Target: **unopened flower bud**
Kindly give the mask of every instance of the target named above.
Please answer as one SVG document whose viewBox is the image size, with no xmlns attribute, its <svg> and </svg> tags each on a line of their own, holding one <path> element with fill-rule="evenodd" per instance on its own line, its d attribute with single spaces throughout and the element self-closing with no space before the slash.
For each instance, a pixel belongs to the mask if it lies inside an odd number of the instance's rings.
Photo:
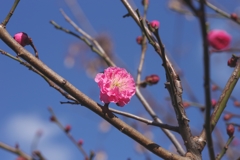
<svg viewBox="0 0 240 160">
<path fill-rule="evenodd" d="M 15 34 L 13 38 L 21 45 L 24 47 L 25 46 L 30 44 L 31 42 L 31 41 L 27 34 L 23 32 L 18 32 L 20 33 Z"/>
<path fill-rule="evenodd" d="M 211 100 L 212 107 L 215 107 L 217 103 L 218 102 L 214 99 Z"/>
<path fill-rule="evenodd" d="M 65 128 L 65 132 L 67 133 L 71 130 L 71 126 L 69 125 L 68 124 Z"/>
<path fill-rule="evenodd" d="M 145 6 L 149 4 L 149 0 L 142 0 L 142 5 Z"/>
<path fill-rule="evenodd" d="M 236 107 L 240 107 L 240 102 L 236 100 L 235 102 L 234 100 L 234 104 Z"/>
<path fill-rule="evenodd" d="M 233 116 L 234 115 L 227 113 L 229 114 L 225 114 L 223 118 L 224 118 L 224 121 L 226 121 L 230 120 Z"/>
<path fill-rule="evenodd" d="M 218 88 L 218 86 L 216 85 L 212 85 L 212 91 L 216 91 Z"/>
<path fill-rule="evenodd" d="M 228 66 L 233 68 L 234 67 L 235 67 L 237 63 L 237 59 L 238 61 L 239 57 L 237 57 L 234 55 L 228 60 L 227 64 Z"/>
<path fill-rule="evenodd" d="M 137 43 L 141 45 L 143 40 L 143 37 L 142 36 L 138 36 L 136 39 Z"/>
<path fill-rule="evenodd" d="M 18 156 L 16 160 L 27 160 L 23 157 L 19 156 L 19 158 Z"/>
<path fill-rule="evenodd" d="M 156 84 L 157 84 L 160 79 L 158 75 L 152 74 L 154 75 L 147 76 L 145 79 L 146 82 L 151 85 Z"/>
<path fill-rule="evenodd" d="M 190 103 L 188 102 L 183 102 L 183 106 L 184 108 L 188 108 L 190 105 Z"/>
<path fill-rule="evenodd" d="M 83 144 L 83 140 L 81 138 L 78 142 L 78 145 L 82 146 Z"/>
<path fill-rule="evenodd" d="M 235 20 L 236 21 L 238 19 L 238 15 L 236 13 L 232 13 L 231 15 L 231 19 Z"/>
<path fill-rule="evenodd" d="M 160 22 L 156 20 L 154 20 L 149 23 L 150 27 L 150 29 L 152 32 L 156 32 L 154 31 L 157 30 L 159 28 L 160 24 Z"/>
<path fill-rule="evenodd" d="M 229 137 L 232 137 L 234 133 L 235 129 L 233 125 L 231 124 L 230 123 L 227 127 L 227 135 L 228 133 Z"/>
<path fill-rule="evenodd" d="M 56 120 L 55 116 L 51 116 L 50 119 L 50 121 L 55 122 Z"/>
</svg>

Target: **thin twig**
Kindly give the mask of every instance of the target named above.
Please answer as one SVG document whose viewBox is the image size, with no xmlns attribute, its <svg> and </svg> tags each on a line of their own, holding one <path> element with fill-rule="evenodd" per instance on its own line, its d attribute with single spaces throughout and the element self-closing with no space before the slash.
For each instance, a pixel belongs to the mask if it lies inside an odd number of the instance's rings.
<svg viewBox="0 0 240 160">
<path fill-rule="evenodd" d="M 21 60 L 21 59 L 11 55 L 12 54 L 10 54 L 6 52 L 1 49 L 0 48 L 0 53 L 2 53 L 4 55 L 9 57 L 14 60 L 19 62 L 21 64 L 26 67 L 30 70 L 36 73 L 42 77 L 50 86 L 60 92 L 64 97 L 77 103 L 80 103 L 77 100 L 70 95 L 64 91 L 58 86 L 50 80 L 44 75 L 39 71 L 29 64 Z"/>
<path fill-rule="evenodd" d="M 20 0 L 15 0 L 15 1 L 11 9 L 8 14 L 4 20 L 1 24 L 5 27 L 6 27 L 6 26 L 14 12 Z"/>
<path fill-rule="evenodd" d="M 228 149 L 229 145 L 230 145 L 234 138 L 234 136 L 230 136 L 232 137 L 229 137 L 227 143 L 226 141 L 226 145 L 225 145 L 220 153 L 220 155 L 219 153 L 215 160 L 221 160 L 221 159 L 224 155 Z"/>
<path fill-rule="evenodd" d="M 105 55 L 107 55 L 103 49 L 96 40 L 89 35 L 85 32 L 72 21 L 61 8 L 60 11 L 66 20 L 68 22 L 74 27 L 76 31 L 83 35 L 83 37 L 87 38 L 91 43 L 92 41 L 92 44 L 96 46 L 96 48 L 101 52 L 98 52 L 103 54 L 100 54 L 101 57 L 108 60 L 106 62 L 110 63 L 107 65 L 114 66 L 114 64 L 110 58 Z"/>
<path fill-rule="evenodd" d="M 26 159 L 27 160 L 32 160 L 31 156 L 28 155 L 19 149 L 18 148 L 14 148 L 10 146 L 8 146 L 8 145 L 1 142 L 0 143 L 0 148 L 1 148 L 15 154 Z"/>
<path fill-rule="evenodd" d="M 65 131 L 65 128 L 60 122 L 57 118 L 54 112 L 50 106 L 48 109 L 51 114 L 53 119 L 54 119 L 53 122 L 54 122 L 58 125 L 61 130 L 65 132 L 68 138 L 73 142 L 83 155 L 85 159 L 85 160 L 89 160 L 89 158 L 87 154 L 81 145 L 78 144 L 78 143 L 73 137 L 70 133 Z"/>
<path fill-rule="evenodd" d="M 204 54 L 203 52 L 204 70 L 204 84 L 205 102 L 205 107 L 206 105 L 205 114 L 205 122 L 204 126 L 206 131 L 207 144 L 210 158 L 212 160 L 216 159 L 215 158 L 214 148 L 213 144 L 212 135 L 211 136 L 212 131 L 210 123 L 211 109 L 211 99 L 210 74 L 210 65 L 208 44 L 207 37 L 206 16 L 205 18 L 205 8 L 204 6 L 205 0 L 200 0 L 199 16 L 198 14 L 198 16 L 201 27 L 202 36 L 203 46 Z"/>
<path fill-rule="evenodd" d="M 236 19 L 231 18 L 231 15 L 224 11 L 220 9 L 208 1 L 206 0 L 204 0 L 204 2 L 208 7 L 212 9 L 217 13 L 218 13 L 222 16 L 234 21 L 235 22 L 238 24 L 240 24 L 240 21 L 238 20 L 234 20 Z M 200 0 L 195 0 L 198 1 Z"/>
<path fill-rule="evenodd" d="M 110 108 L 108 109 L 113 112 L 127 117 L 140 121 L 149 125 L 157 126 L 162 128 L 166 129 L 179 133 L 179 127 L 177 126 L 171 126 L 167 124 L 159 123 L 158 122 L 149 120 L 138 116 L 130 113 L 117 110 Z"/>
</svg>

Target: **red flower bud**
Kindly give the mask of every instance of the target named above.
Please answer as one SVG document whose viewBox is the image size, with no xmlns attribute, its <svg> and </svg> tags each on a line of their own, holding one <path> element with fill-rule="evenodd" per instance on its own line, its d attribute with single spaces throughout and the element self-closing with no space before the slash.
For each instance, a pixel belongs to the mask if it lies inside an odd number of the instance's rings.
<svg viewBox="0 0 240 160">
<path fill-rule="evenodd" d="M 227 63 L 228 66 L 233 68 L 234 67 L 235 67 L 237 63 L 238 57 L 233 56 L 233 57 L 230 58 Z"/>
<path fill-rule="evenodd" d="M 233 116 L 232 114 L 225 114 L 223 118 L 224 118 L 225 122 L 226 121 L 230 120 Z"/>
<path fill-rule="evenodd" d="M 68 124 L 65 128 L 65 132 L 67 133 L 71 130 L 71 126 L 69 125 Z"/>
<path fill-rule="evenodd" d="M 24 47 L 25 46 L 30 44 L 31 42 L 31 40 L 26 33 L 22 32 L 18 32 L 20 33 L 15 34 L 13 38 L 21 45 Z"/>
<path fill-rule="evenodd" d="M 240 107 L 240 102 L 236 100 L 235 102 L 234 100 L 234 104 L 236 107 Z"/>
<path fill-rule="evenodd" d="M 214 99 L 211 100 L 212 107 L 215 107 L 217 103 L 218 102 Z"/>
<path fill-rule="evenodd" d="M 218 86 L 216 85 L 212 85 L 212 91 L 216 91 L 218 88 Z"/>
<path fill-rule="evenodd" d="M 83 140 L 81 138 L 78 142 L 78 145 L 82 146 L 83 144 Z"/>
<path fill-rule="evenodd" d="M 236 13 L 232 13 L 231 15 L 231 19 L 235 20 L 236 21 L 238 19 L 238 15 Z"/>
<path fill-rule="evenodd" d="M 136 39 L 137 43 L 141 45 L 143 40 L 142 36 L 138 36 Z"/>
<path fill-rule="evenodd" d="M 56 120 L 55 116 L 51 116 L 50 119 L 50 121 L 55 122 Z"/>
<path fill-rule="evenodd" d="M 23 157 L 19 156 L 19 158 L 18 156 L 16 160 L 28 160 Z"/>
<path fill-rule="evenodd" d="M 146 82 L 151 85 L 156 84 L 157 84 L 160 79 L 158 75 L 152 74 L 154 75 L 147 76 L 145 79 Z"/>
<path fill-rule="evenodd" d="M 144 6 L 149 4 L 149 0 L 142 0 L 142 5 Z"/>
<path fill-rule="evenodd" d="M 183 106 L 184 108 L 188 108 L 190 106 L 189 102 L 183 102 Z"/>
<path fill-rule="evenodd" d="M 160 24 L 160 22 L 156 20 L 154 20 L 150 22 L 150 27 L 152 28 L 150 28 L 152 32 L 153 32 L 159 28 Z"/>
<path fill-rule="evenodd" d="M 227 127 L 227 133 L 229 136 L 229 137 L 233 136 L 235 129 L 233 125 L 231 124 L 230 123 Z"/>
</svg>

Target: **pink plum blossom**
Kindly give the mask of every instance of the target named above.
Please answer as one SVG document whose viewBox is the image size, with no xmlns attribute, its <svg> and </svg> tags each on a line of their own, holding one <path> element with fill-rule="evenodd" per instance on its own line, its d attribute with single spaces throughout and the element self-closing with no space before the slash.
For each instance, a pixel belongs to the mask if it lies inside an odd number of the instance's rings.
<svg viewBox="0 0 240 160">
<path fill-rule="evenodd" d="M 103 71 L 105 72 L 103 73 L 98 73 L 95 78 L 95 82 L 99 84 L 98 85 L 100 89 L 100 100 L 104 103 L 108 103 L 112 102 L 117 104 L 117 105 L 122 107 L 128 103 L 133 95 L 134 95 L 136 90 L 135 85 L 134 79 L 133 78 L 125 69 L 117 67 L 109 67 Z"/>
<path fill-rule="evenodd" d="M 229 46 L 231 40 L 231 36 L 225 31 L 224 30 L 220 30 L 216 29 L 217 30 L 213 30 L 208 33 L 208 39 L 209 43 L 214 49 L 221 50 L 227 47 L 228 47 L 228 44 Z"/>
<path fill-rule="evenodd" d="M 18 32 L 20 33 L 15 34 L 13 38 L 21 45 L 24 47 L 25 46 L 30 44 L 31 42 L 31 41 L 27 34 L 23 32 Z"/>
</svg>

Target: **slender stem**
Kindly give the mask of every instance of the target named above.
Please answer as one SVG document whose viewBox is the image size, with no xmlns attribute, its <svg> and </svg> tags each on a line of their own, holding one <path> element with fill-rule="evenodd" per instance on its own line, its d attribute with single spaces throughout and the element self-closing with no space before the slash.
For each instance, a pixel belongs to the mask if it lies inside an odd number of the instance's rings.
<svg viewBox="0 0 240 160">
<path fill-rule="evenodd" d="M 21 64 L 26 67 L 30 70 L 41 76 L 50 86 L 57 90 L 65 97 L 70 100 L 74 101 L 74 102 L 79 104 L 79 102 L 74 98 L 70 95 L 64 91 L 58 86 L 50 80 L 43 74 L 35 68 L 29 64 L 21 60 L 21 59 L 11 55 L 12 54 L 10 54 L 6 52 L 1 49 L 0 48 L 0 53 L 1 53 L 6 56 L 14 60 L 19 62 Z"/>
<path fill-rule="evenodd" d="M 78 144 L 78 143 L 73 137 L 70 133 L 65 131 L 65 128 L 60 122 L 57 118 L 53 110 L 51 110 L 53 109 L 49 107 L 48 109 L 52 116 L 54 120 L 53 122 L 54 122 L 58 125 L 61 130 L 65 132 L 68 138 L 73 142 L 83 155 L 85 158 L 85 160 L 89 160 L 89 158 L 87 154 L 81 145 Z"/>
<path fill-rule="evenodd" d="M 239 20 L 235 20 L 231 18 L 231 15 L 224 11 L 220 9 L 208 1 L 206 0 L 204 0 L 204 2 L 208 7 L 212 9 L 217 13 L 218 13 L 222 16 L 232 20 L 238 24 L 240 24 L 240 21 Z M 198 1 L 200 0 L 195 0 Z"/>
<path fill-rule="evenodd" d="M 1 25 L 5 27 L 3 28 L 5 28 L 10 19 L 14 12 L 20 0 L 15 0 L 15 1 L 11 9 L 8 14 L 4 20 L 1 24 L 3 24 Z"/>
<path fill-rule="evenodd" d="M 204 1 L 206 0 L 200 0 L 200 6 L 198 14 L 198 16 L 201 28 L 203 45 L 203 52 L 204 70 L 204 84 L 205 102 L 205 107 L 206 105 L 205 114 L 205 122 L 204 126 L 206 131 L 207 144 L 210 158 L 212 160 L 216 159 L 215 158 L 214 148 L 211 134 L 212 133 L 211 124 L 210 126 L 211 107 L 211 94 L 210 87 L 210 66 L 209 53 L 207 37 L 207 33 L 206 22 L 205 12 Z"/>
<path fill-rule="evenodd" d="M 99 55 L 105 59 L 107 59 L 108 65 L 113 66 L 115 66 L 114 62 L 107 56 L 105 55 L 107 55 L 104 50 L 97 41 L 88 34 L 85 32 L 72 21 L 61 8 L 60 11 L 64 17 L 67 21 L 68 22 L 74 27 L 76 31 L 83 35 L 83 37 L 84 37 L 94 44 L 99 51 L 99 52 L 103 54 Z"/>
<path fill-rule="evenodd" d="M 18 148 L 14 148 L 10 146 L 8 146 L 8 145 L 1 142 L 0 143 L 0 148 L 1 148 L 15 154 L 26 159 L 27 160 L 32 160 L 31 156 L 28 155 L 19 149 Z"/>
<path fill-rule="evenodd" d="M 228 142 L 227 140 L 226 144 L 221 151 L 220 154 L 219 153 L 215 160 L 221 160 L 221 159 L 224 155 L 228 149 L 229 145 L 230 145 L 234 138 L 234 136 L 230 136 L 232 137 L 229 137 Z"/>
<path fill-rule="evenodd" d="M 133 114 L 130 114 L 130 113 L 117 110 L 110 108 L 108 109 L 113 112 L 127 117 L 140 121 L 149 125 L 157 126 L 162 128 L 166 129 L 176 132 L 180 133 L 179 132 L 179 127 L 177 126 L 171 126 L 167 124 L 157 123 L 159 122 L 149 120 L 138 116 Z"/>
<path fill-rule="evenodd" d="M 142 48 L 141 54 L 140 61 L 137 74 L 137 78 L 136 83 L 139 84 L 141 83 L 141 75 L 143 66 L 146 53 L 147 46 L 146 42 L 146 38 L 143 33 L 142 37 L 143 39 L 142 46 L 141 44 Z M 139 87 L 139 85 L 136 86 Z"/>
</svg>

